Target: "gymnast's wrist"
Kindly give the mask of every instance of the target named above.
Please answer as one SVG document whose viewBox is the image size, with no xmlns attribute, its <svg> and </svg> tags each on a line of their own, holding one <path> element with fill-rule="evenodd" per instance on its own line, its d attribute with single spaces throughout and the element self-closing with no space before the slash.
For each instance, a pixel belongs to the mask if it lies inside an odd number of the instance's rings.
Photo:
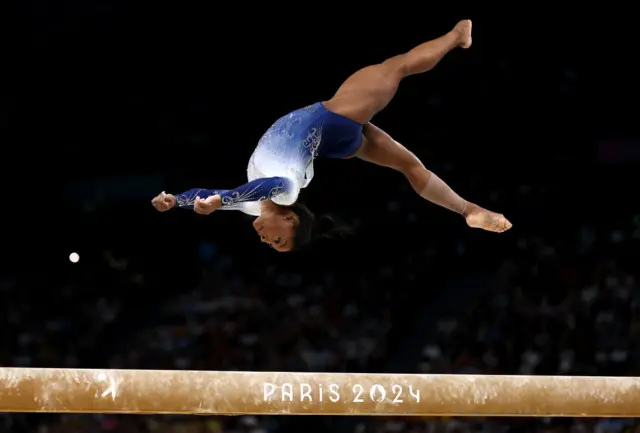
<svg viewBox="0 0 640 433">
<path fill-rule="evenodd" d="M 169 204 L 171 205 L 170 209 L 172 209 L 178 207 L 179 207 L 179 205 L 178 200 L 176 196 L 172 194 L 167 194 L 165 198 L 169 200 Z"/>
</svg>

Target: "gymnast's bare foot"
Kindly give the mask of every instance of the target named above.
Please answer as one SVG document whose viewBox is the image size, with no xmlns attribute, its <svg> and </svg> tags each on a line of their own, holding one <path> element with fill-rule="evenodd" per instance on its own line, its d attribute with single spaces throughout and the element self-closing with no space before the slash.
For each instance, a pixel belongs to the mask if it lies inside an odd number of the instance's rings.
<svg viewBox="0 0 640 433">
<path fill-rule="evenodd" d="M 471 47 L 472 43 L 472 24 L 471 20 L 460 20 L 456 25 L 452 31 L 458 34 L 459 42 L 458 46 L 464 49 Z"/>
<path fill-rule="evenodd" d="M 469 207 L 465 213 L 465 218 L 469 227 L 478 228 L 489 231 L 501 233 L 508 230 L 512 227 L 512 224 L 501 214 L 494 213 L 474 204 L 469 203 Z"/>
</svg>

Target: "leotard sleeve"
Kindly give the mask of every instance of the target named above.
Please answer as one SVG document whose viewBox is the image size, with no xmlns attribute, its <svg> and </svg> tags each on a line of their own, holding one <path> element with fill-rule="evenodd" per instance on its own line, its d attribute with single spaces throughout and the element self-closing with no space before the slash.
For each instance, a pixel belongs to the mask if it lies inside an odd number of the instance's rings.
<svg viewBox="0 0 640 433">
<path fill-rule="evenodd" d="M 295 186 L 293 181 L 286 177 L 269 177 L 256 179 L 231 190 L 194 188 L 179 194 L 175 195 L 177 202 L 177 207 L 188 209 L 193 209 L 196 197 L 204 199 L 213 195 L 220 195 L 222 200 L 222 210 L 239 210 L 245 213 L 256 216 L 260 214 L 259 202 L 265 200 L 273 200 L 277 203 L 280 196 L 288 196 L 295 192 Z"/>
</svg>

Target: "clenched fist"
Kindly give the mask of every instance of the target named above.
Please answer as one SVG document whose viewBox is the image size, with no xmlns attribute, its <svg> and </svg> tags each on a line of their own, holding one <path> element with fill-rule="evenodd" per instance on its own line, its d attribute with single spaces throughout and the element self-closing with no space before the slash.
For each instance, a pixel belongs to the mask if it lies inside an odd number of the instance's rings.
<svg viewBox="0 0 640 433">
<path fill-rule="evenodd" d="M 196 197 L 194 204 L 194 211 L 199 214 L 208 215 L 218 209 L 222 206 L 222 201 L 221 196 L 216 194 L 217 195 L 210 196 L 205 199 L 201 199 L 200 197 Z"/>
<path fill-rule="evenodd" d="M 167 194 L 163 191 L 157 196 L 152 200 L 152 204 L 157 211 L 163 212 L 169 210 L 175 206 L 177 202 L 176 198 L 171 194 Z"/>
</svg>

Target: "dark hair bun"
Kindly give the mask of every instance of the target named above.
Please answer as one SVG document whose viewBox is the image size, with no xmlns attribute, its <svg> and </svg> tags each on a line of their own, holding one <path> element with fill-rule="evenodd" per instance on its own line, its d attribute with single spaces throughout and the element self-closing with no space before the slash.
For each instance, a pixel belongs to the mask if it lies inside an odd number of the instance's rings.
<svg viewBox="0 0 640 433">
<path fill-rule="evenodd" d="M 316 222 L 316 237 L 325 238 L 342 238 L 354 233 L 350 226 L 331 215 L 325 214 L 320 217 Z"/>
<path fill-rule="evenodd" d="M 329 215 L 323 215 L 316 217 L 310 209 L 300 201 L 289 207 L 294 211 L 298 217 L 298 225 L 294 239 L 294 249 L 298 250 L 320 239 L 326 239 L 341 238 L 349 235 L 354 232 L 348 225 Z"/>
</svg>

